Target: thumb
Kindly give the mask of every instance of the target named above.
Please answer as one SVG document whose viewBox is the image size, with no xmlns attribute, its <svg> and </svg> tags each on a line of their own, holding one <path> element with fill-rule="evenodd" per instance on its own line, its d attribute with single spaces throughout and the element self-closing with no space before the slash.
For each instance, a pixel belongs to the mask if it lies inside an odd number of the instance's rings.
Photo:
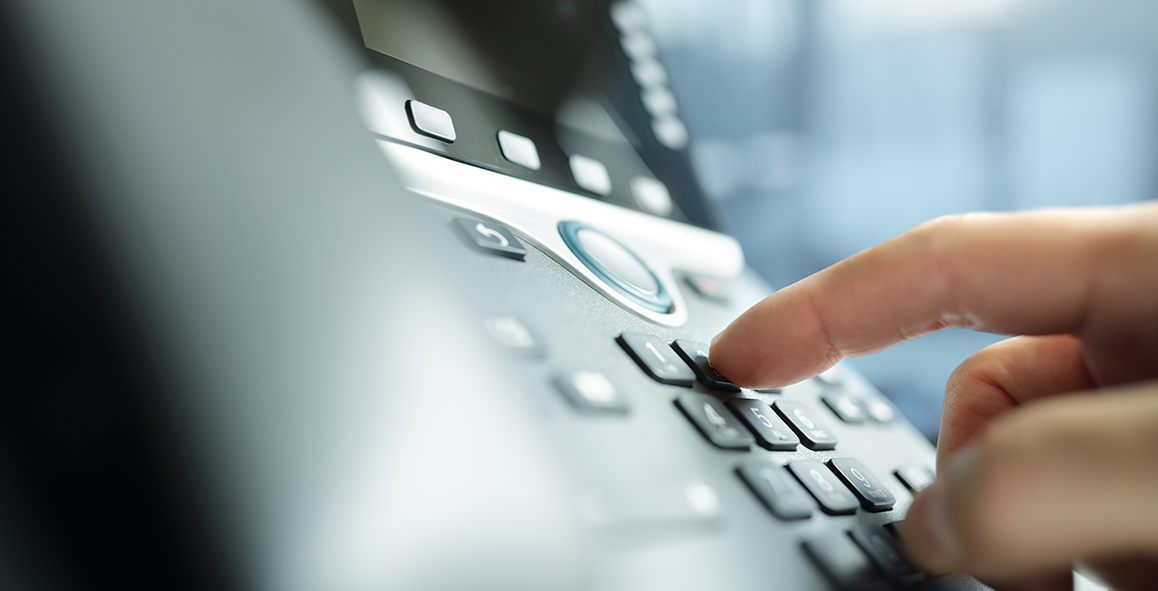
<svg viewBox="0 0 1158 591">
<path fill-rule="evenodd" d="M 1158 555 L 1158 512 L 1153 509 L 1158 495 L 1158 384 L 1151 383 L 1090 394 L 1063 396 L 1035 402 L 997 418 L 976 440 L 957 451 L 935 483 L 915 498 L 901 532 L 908 551 L 916 562 L 932 572 L 966 572 L 979 578 L 1014 579 L 1061 567 L 1081 558 L 1136 554 Z"/>
</svg>

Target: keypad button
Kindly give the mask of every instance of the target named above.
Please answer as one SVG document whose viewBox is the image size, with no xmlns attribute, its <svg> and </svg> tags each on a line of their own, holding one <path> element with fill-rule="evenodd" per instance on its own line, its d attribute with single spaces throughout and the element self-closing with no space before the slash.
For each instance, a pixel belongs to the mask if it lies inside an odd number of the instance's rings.
<svg viewBox="0 0 1158 591">
<path fill-rule="evenodd" d="M 484 325 L 493 338 L 508 351 L 527 357 L 544 357 L 544 350 L 532 333 L 520 320 L 511 316 L 498 316 L 484 319 Z"/>
<path fill-rule="evenodd" d="M 934 477 L 931 471 L 924 467 L 912 466 L 906 466 L 895 471 L 894 473 L 898 480 L 914 495 L 933 483 Z"/>
<path fill-rule="evenodd" d="M 741 388 L 717 372 L 710 364 L 708 358 L 708 348 L 707 344 L 679 339 L 672 343 L 673 348 L 686 363 L 692 368 L 701 384 L 710 389 L 724 391 L 739 392 Z"/>
<path fill-rule="evenodd" d="M 918 583 L 926 579 L 927 575 L 915 567 L 905 556 L 898 540 L 882 526 L 873 524 L 860 524 L 850 530 L 849 534 L 854 541 L 889 580 L 900 585 L 906 586 Z"/>
<path fill-rule="evenodd" d="M 889 423 L 894 420 L 896 413 L 892 405 L 887 402 L 876 397 L 861 399 L 861 401 L 869 417 L 876 422 L 884 424 Z"/>
<path fill-rule="evenodd" d="M 829 469 L 819 462 L 813 461 L 796 461 L 788 464 L 788 468 L 792 473 L 816 499 L 824 512 L 833 515 L 854 514 L 859 504 L 856 497 L 836 477 Z"/>
<path fill-rule="evenodd" d="M 727 303 L 729 299 L 728 294 L 722 283 L 718 280 L 710 277 L 695 275 L 688 275 L 683 278 L 685 282 L 699 298 L 718 303 Z"/>
<path fill-rule="evenodd" d="M 890 510 L 896 502 L 894 496 L 883 483 L 865 466 L 858 460 L 851 458 L 837 458 L 829 461 L 828 464 L 841 480 L 850 487 L 859 499 L 862 507 L 869 511 L 878 512 Z"/>
<path fill-rule="evenodd" d="M 626 399 L 603 374 L 589 371 L 576 371 L 555 378 L 554 383 L 559 390 L 578 412 L 589 414 L 626 414 L 628 410 L 628 404 Z"/>
<path fill-rule="evenodd" d="M 752 438 L 730 411 L 717 399 L 709 395 L 688 393 L 677 399 L 677 405 L 707 439 L 717 446 L 725 449 L 748 450 L 753 442 Z"/>
<path fill-rule="evenodd" d="M 410 125 L 416 133 L 452 144 L 456 139 L 456 133 L 452 118 L 446 111 L 414 100 L 406 100 L 405 107 Z"/>
<path fill-rule="evenodd" d="M 814 379 L 823 385 L 832 387 L 841 386 L 844 382 L 842 371 L 839 366 L 835 366 L 817 375 Z"/>
<path fill-rule="evenodd" d="M 842 533 L 835 533 L 819 538 L 811 539 L 803 544 L 804 551 L 839 590 L 846 591 L 859 591 L 867 589 L 877 589 L 883 587 L 885 582 L 879 570 L 875 567 L 868 557 L 853 541 L 849 536 Z"/>
<path fill-rule="evenodd" d="M 773 408 L 792 428 L 797 434 L 805 446 L 814 450 L 828 450 L 835 449 L 838 440 L 826 424 L 821 421 L 808 409 L 802 403 L 786 400 L 778 400 L 773 404 Z"/>
<path fill-rule="evenodd" d="M 865 420 L 865 411 L 859 406 L 855 400 L 848 396 L 840 395 L 827 395 L 822 397 L 822 401 L 831 409 L 836 416 L 846 423 L 855 424 L 863 423 Z"/>
<path fill-rule="evenodd" d="M 768 509 L 777 517 L 784 520 L 803 519 L 811 516 L 815 504 L 801 486 L 782 467 L 763 461 L 753 461 L 742 465 L 738 470 L 739 475 Z"/>
<path fill-rule="evenodd" d="M 781 418 L 772 411 L 769 405 L 759 400 L 739 398 L 733 398 L 727 403 L 732 409 L 751 429 L 755 435 L 757 442 L 760 446 L 773 451 L 794 451 L 799 443 L 799 439 L 793 431 L 785 424 Z"/>
<path fill-rule="evenodd" d="M 692 386 L 695 379 L 695 374 L 686 364 L 682 362 L 672 348 L 661 339 L 640 334 L 624 333 L 617 338 L 618 342 L 649 376 L 662 383 L 681 386 Z"/>
<path fill-rule="evenodd" d="M 509 229 L 501 225 L 466 217 L 456 217 L 454 221 L 456 227 L 470 245 L 482 251 L 507 257 L 518 260 L 524 260 L 527 251 Z"/>
</svg>

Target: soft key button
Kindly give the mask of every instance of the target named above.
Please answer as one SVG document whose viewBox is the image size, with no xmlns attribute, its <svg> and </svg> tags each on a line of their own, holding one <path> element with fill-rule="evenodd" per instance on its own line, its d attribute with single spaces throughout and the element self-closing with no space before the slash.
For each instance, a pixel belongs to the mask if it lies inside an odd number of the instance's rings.
<svg viewBox="0 0 1158 591">
<path fill-rule="evenodd" d="M 456 133 L 451 115 L 444 110 L 413 100 L 407 100 L 405 104 L 406 112 L 411 126 L 416 133 L 452 144 L 456 139 Z"/>
<path fill-rule="evenodd" d="M 500 148 L 505 159 L 513 163 L 537 171 L 541 165 L 540 158 L 535 143 L 531 139 L 502 129 L 497 136 Z"/>
<path fill-rule="evenodd" d="M 612 188 L 612 184 L 608 170 L 602 162 L 588 157 L 576 154 L 569 157 L 569 163 L 573 177 L 578 185 L 582 188 L 602 196 L 610 195 Z"/>
</svg>

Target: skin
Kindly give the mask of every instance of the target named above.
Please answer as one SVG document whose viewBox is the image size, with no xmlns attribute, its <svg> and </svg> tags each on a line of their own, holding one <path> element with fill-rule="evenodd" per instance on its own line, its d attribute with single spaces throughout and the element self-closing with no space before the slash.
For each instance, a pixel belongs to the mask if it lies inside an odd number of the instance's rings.
<svg viewBox="0 0 1158 591">
<path fill-rule="evenodd" d="M 712 341 L 711 365 L 740 385 L 755 388 L 784 386 L 817 374 L 845 357 L 866 355 L 944 327 L 962 327 L 1014 336 L 980 351 L 961 364 L 948 381 L 937 456 L 938 480 L 914 499 L 901 536 L 913 560 L 931 572 L 965 572 L 1002 589 L 1070 589 L 1074 564 L 1116 589 L 1154 589 L 1158 574 L 1158 203 L 1130 207 L 1003 214 L 975 214 L 937 219 L 863 252 L 773 294 L 744 313 Z"/>
</svg>

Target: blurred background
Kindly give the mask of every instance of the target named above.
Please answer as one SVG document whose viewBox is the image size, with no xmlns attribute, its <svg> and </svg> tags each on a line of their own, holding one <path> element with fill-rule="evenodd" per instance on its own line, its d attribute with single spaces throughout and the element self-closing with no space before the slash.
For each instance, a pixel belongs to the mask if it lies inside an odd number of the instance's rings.
<svg viewBox="0 0 1158 591">
<path fill-rule="evenodd" d="M 647 11 L 694 139 L 693 160 L 707 193 L 721 204 L 727 224 L 743 243 L 750 265 L 779 288 L 936 216 L 980 210 L 1010 210 L 1123 203 L 1156 198 L 1156 187 L 1158 36 L 1152 33 L 1158 10 L 1153 0 L 652 0 L 638 0 Z M 936 438 L 945 383 L 952 370 L 970 354 L 1002 337 L 953 329 L 921 338 L 880 354 L 849 361 L 887 394 L 931 440 Z"/>
</svg>

